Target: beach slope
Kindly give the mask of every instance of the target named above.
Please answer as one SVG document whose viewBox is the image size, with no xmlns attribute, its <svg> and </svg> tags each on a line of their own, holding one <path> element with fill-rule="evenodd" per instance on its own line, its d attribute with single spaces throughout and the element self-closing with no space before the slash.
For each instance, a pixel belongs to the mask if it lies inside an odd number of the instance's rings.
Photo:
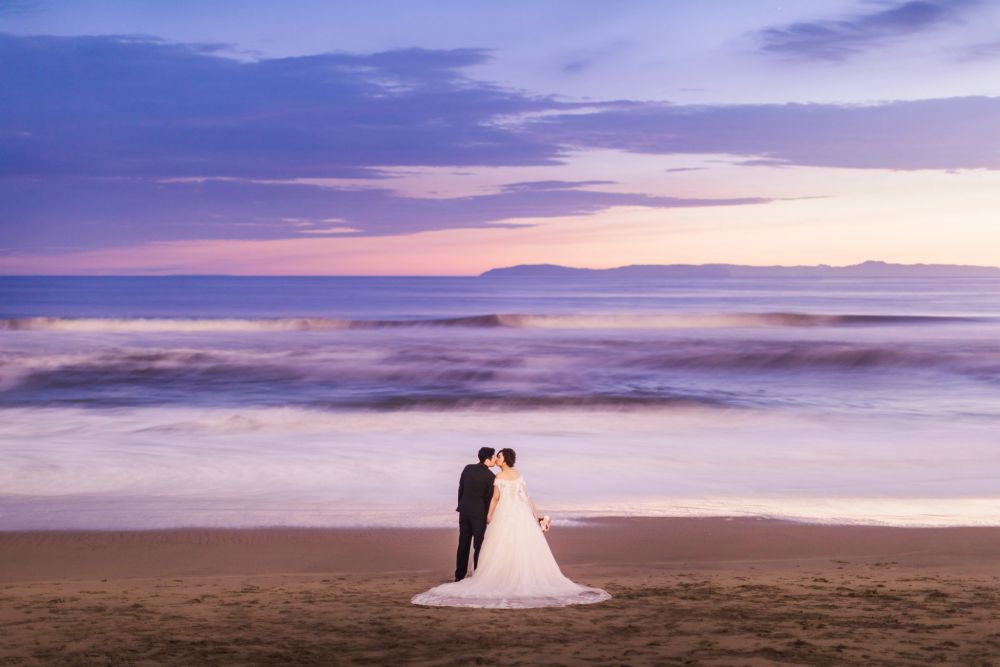
<svg viewBox="0 0 1000 667">
<path fill-rule="evenodd" d="M 409 604 L 410 596 L 449 578 L 456 530 L 369 530 L 278 528 L 79 532 L 0 532 L 0 664 L 34 665 L 427 664 L 831 665 L 1000 664 L 1000 528 L 903 528 L 809 525 L 767 520 L 719 519 L 598 519 L 582 527 L 555 527 L 549 539 L 565 573 L 575 580 L 607 589 L 615 598 L 599 605 L 515 611 L 425 608 Z"/>
</svg>

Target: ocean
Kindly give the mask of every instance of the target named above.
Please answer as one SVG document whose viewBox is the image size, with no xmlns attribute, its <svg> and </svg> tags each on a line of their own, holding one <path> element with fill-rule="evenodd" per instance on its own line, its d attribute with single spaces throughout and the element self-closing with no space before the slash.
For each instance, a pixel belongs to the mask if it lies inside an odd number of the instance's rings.
<svg viewBox="0 0 1000 667">
<path fill-rule="evenodd" d="M 534 501 L 560 525 L 595 516 L 758 516 L 818 522 L 902 525 L 1000 525 L 1000 278 L 897 278 L 544 280 L 507 278 L 246 277 L 182 276 L 174 277 L 0 277 L 0 529 L 139 529 L 181 526 L 452 526 L 458 475 L 480 446 L 513 447 Z"/>
</svg>

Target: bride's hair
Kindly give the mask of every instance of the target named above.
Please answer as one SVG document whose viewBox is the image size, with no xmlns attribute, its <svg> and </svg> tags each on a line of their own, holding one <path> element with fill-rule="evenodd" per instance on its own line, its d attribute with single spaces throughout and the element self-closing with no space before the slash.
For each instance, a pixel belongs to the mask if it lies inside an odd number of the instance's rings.
<svg viewBox="0 0 1000 667">
<path fill-rule="evenodd" d="M 513 467 L 515 464 L 516 457 L 516 453 L 513 449 L 507 448 L 502 448 L 499 453 L 503 455 L 504 461 L 508 466 Z"/>
</svg>

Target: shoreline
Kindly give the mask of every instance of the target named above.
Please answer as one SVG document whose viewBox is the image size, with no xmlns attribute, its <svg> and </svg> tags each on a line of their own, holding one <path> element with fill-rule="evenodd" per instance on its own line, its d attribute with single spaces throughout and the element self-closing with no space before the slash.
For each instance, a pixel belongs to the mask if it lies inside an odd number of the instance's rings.
<svg viewBox="0 0 1000 667">
<path fill-rule="evenodd" d="M 456 528 L 330 528 L 290 527 L 224 528 L 204 527 L 125 530 L 0 531 L 0 583 L 86 578 L 286 574 L 450 571 L 457 534 Z M 591 518 L 571 527 L 557 525 L 547 538 L 560 565 L 595 564 L 637 567 L 676 566 L 715 568 L 738 563 L 790 563 L 849 558 L 892 559 L 914 566 L 961 564 L 965 568 L 988 570 L 1000 562 L 1000 526 L 916 527 L 817 524 L 754 518 L 611 518 Z"/>
</svg>

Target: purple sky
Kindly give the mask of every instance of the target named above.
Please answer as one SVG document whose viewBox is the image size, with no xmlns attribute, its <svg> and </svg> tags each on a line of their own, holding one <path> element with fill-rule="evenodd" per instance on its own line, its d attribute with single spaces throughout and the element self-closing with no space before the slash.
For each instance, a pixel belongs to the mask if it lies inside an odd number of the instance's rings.
<svg viewBox="0 0 1000 667">
<path fill-rule="evenodd" d="M 1000 234 L 992 218 L 1000 209 L 1000 3 L 979 0 L 753 2 L 519 2 L 216 3 L 20 2 L 0 6 L 0 273 L 472 273 L 500 264 L 541 261 L 594 266 L 649 262 L 848 263 L 869 259 L 1000 264 Z"/>
</svg>

